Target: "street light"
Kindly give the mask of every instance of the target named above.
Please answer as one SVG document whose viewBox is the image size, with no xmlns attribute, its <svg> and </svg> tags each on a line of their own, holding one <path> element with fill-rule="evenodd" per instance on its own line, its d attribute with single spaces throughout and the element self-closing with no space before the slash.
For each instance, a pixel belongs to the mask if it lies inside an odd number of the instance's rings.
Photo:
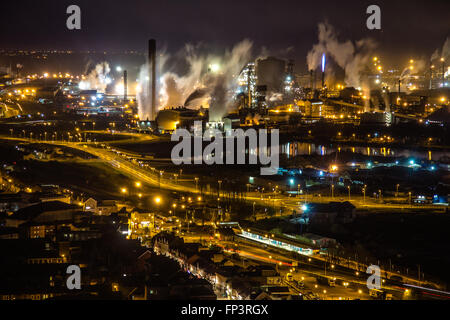
<svg viewBox="0 0 450 320">
<path fill-rule="evenodd" d="M 195 177 L 196 190 L 198 190 L 198 184 L 199 178 L 197 177 Z"/>
<path fill-rule="evenodd" d="M 366 197 L 366 190 L 367 186 L 365 184 L 363 190 L 362 188 L 363 194 L 363 202 L 365 205 Z"/>
<path fill-rule="evenodd" d="M 121 188 L 121 192 L 123 195 L 123 201 L 125 201 L 125 194 L 127 193 L 127 189 L 125 188 Z"/>
<path fill-rule="evenodd" d="M 346 188 L 348 188 L 349 202 L 351 199 L 351 187 L 349 186 Z"/>
<path fill-rule="evenodd" d="M 160 170 L 162 171 L 159 171 L 158 181 L 159 183 L 159 188 L 161 188 L 161 181 L 163 177 L 164 171 Z"/>
<path fill-rule="evenodd" d="M 218 192 L 219 194 L 219 198 L 220 196 L 222 182 L 222 180 L 218 180 L 219 188 Z"/>
</svg>

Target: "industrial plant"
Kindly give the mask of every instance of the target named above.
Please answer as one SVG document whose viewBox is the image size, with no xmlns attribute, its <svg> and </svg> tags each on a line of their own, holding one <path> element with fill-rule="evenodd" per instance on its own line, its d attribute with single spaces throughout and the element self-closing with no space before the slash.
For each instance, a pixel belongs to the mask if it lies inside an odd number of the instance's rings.
<svg viewBox="0 0 450 320">
<path fill-rule="evenodd" d="M 19 2 L 4 2 L 0 22 L 2 44 L 0 51 L 0 298 L 10 302 L 26 300 L 142 300 L 146 313 L 161 309 L 166 319 L 235 317 L 242 306 L 248 314 L 238 316 L 279 319 L 278 309 L 299 311 L 308 306 L 307 300 L 335 300 L 333 317 L 344 301 L 377 300 L 380 305 L 393 304 L 390 300 L 450 300 L 448 237 L 450 190 L 450 42 L 448 23 L 449 1 L 385 1 L 368 6 L 360 1 L 336 2 L 251 1 L 228 2 L 208 1 L 82 1 L 67 7 L 62 1 Z M 316 312 L 326 308 L 311 304 Z"/>
</svg>

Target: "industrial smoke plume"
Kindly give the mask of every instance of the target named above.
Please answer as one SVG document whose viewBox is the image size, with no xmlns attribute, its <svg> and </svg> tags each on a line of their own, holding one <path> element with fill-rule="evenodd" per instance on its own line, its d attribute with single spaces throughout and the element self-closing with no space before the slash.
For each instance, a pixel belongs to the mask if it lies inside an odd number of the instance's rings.
<svg viewBox="0 0 450 320">
<path fill-rule="evenodd" d="M 420 59 L 418 60 L 414 60 L 413 65 L 404 68 L 399 79 L 401 83 L 401 90 L 406 90 L 410 78 L 418 74 L 422 73 L 427 66 L 427 61 L 424 59 Z M 436 49 L 430 58 L 430 63 L 439 63 L 440 59 L 443 58 L 447 61 L 450 56 L 450 37 L 447 37 L 441 49 Z"/>
<path fill-rule="evenodd" d="M 236 84 L 234 78 L 251 59 L 252 42 L 248 40 L 244 40 L 234 46 L 231 50 L 227 50 L 221 55 L 203 54 L 201 45 L 187 45 L 175 56 L 184 58 L 187 68 L 187 72 L 183 73 L 166 67 L 166 62 L 170 56 L 166 54 L 159 54 L 157 64 L 162 69 L 161 73 L 157 68 L 157 79 L 160 79 L 157 98 L 158 108 L 184 106 L 192 108 L 197 108 L 201 106 L 210 108 L 209 114 L 211 121 L 219 121 L 227 112 L 232 102 L 230 92 L 234 91 Z M 149 97 L 148 86 L 141 84 L 148 80 L 148 67 L 142 67 L 140 77 L 141 91 L 138 97 L 138 101 L 141 119 L 145 118 L 146 115 L 145 108 L 140 107 L 147 105 L 146 102 Z"/>
<path fill-rule="evenodd" d="M 88 73 L 84 80 L 80 81 L 79 85 L 80 89 L 85 90 L 96 90 L 100 92 L 105 92 L 107 87 L 111 82 L 111 80 L 108 76 L 111 70 L 108 62 L 101 62 L 96 65 L 90 72 L 87 69 L 86 73 Z"/>
<path fill-rule="evenodd" d="M 152 112 L 151 108 L 152 100 L 152 94 L 149 86 L 150 78 L 150 70 L 149 61 L 147 61 L 146 64 L 142 65 L 139 72 L 138 78 L 138 82 L 136 92 L 136 98 L 138 106 L 138 112 L 140 119 L 144 120 L 152 118 Z M 156 79 L 160 79 L 162 74 L 161 70 L 166 63 L 169 57 L 165 49 L 160 49 L 158 54 L 156 56 Z M 156 81 L 156 102 L 157 106 L 161 106 L 161 98 L 162 86 L 160 81 Z"/>
<path fill-rule="evenodd" d="M 349 40 L 343 42 L 339 40 L 335 29 L 329 24 L 325 22 L 318 25 L 318 41 L 308 53 L 307 58 L 308 70 L 315 70 L 321 63 L 322 56 L 324 53 L 335 61 L 337 65 L 345 71 L 345 85 L 357 88 L 360 87 L 364 87 L 362 72 L 366 67 L 370 61 L 373 51 L 376 47 L 376 43 L 371 39 L 363 39 L 356 42 L 353 42 Z"/>
<path fill-rule="evenodd" d="M 450 56 L 450 37 L 447 37 L 442 48 L 443 49 L 436 49 L 432 56 L 431 55 L 431 60 L 432 62 L 437 60 L 443 58 L 447 60 Z"/>
<path fill-rule="evenodd" d="M 402 72 L 400 77 L 400 81 L 406 86 L 406 81 L 411 77 L 422 72 L 425 68 L 426 64 L 425 60 L 421 59 L 419 60 L 415 60 L 414 62 L 414 66 L 409 66 L 405 68 Z"/>
</svg>

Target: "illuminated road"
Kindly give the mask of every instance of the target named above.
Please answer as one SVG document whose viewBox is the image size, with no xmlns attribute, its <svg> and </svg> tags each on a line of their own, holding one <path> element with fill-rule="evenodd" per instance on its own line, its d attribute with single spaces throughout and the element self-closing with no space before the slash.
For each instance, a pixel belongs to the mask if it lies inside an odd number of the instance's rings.
<svg viewBox="0 0 450 320">
<path fill-rule="evenodd" d="M 156 170 L 150 171 L 142 168 L 137 164 L 124 158 L 116 153 L 99 147 L 95 147 L 91 144 L 80 142 L 71 142 L 41 141 L 3 136 L 2 139 L 21 141 L 44 143 L 51 145 L 55 145 L 73 148 L 90 154 L 108 163 L 118 171 L 138 181 L 169 190 L 190 193 L 198 193 L 199 191 L 195 189 L 195 185 L 192 180 L 181 183 L 174 183 L 160 177 L 160 172 Z M 267 251 L 263 254 L 256 252 L 254 246 L 250 252 L 247 246 L 246 251 L 241 251 L 240 254 L 255 258 L 259 258 L 264 260 L 269 261 L 273 258 L 268 258 Z M 298 202 L 302 199 L 295 199 L 287 197 L 279 197 L 281 198 L 269 200 L 276 202 L 282 201 L 285 206 L 298 209 Z M 337 264 L 346 268 L 350 267 L 351 269 L 360 271 L 359 265 L 354 262 L 350 263 L 343 259 Z M 261 196 L 255 192 L 255 196 L 249 194 L 245 199 L 252 202 L 266 204 L 267 199 L 261 200 Z M 278 256 L 278 261 L 284 265 L 288 265 L 293 261 L 282 256 Z M 402 208 L 406 206 L 387 206 L 384 204 L 370 204 L 371 206 L 383 208 Z M 418 285 L 422 285 L 415 279 L 401 275 L 403 279 L 407 279 L 409 284 Z M 389 276 L 398 274 L 388 272 Z M 321 257 L 315 257 L 316 259 L 323 260 Z M 211 192 L 212 196 L 217 193 Z M 105 146 L 108 142 L 103 143 Z M 326 200 L 322 196 L 322 200 Z"/>
<path fill-rule="evenodd" d="M 308 266 L 309 271 L 304 269 L 304 264 L 299 264 L 292 273 L 295 279 L 304 283 L 306 288 L 293 290 L 304 294 L 309 291 L 313 292 L 322 299 L 339 299 L 339 297 L 343 299 L 370 299 L 365 281 L 351 276 L 334 272 L 332 276 L 329 271 L 327 276 L 336 279 L 336 287 L 331 287 L 323 285 L 317 283 L 316 277 L 321 277 L 326 276 L 321 267 L 316 267 Z M 288 272 L 292 270 L 292 264 L 295 260 L 287 258 L 283 255 L 246 244 L 232 242 L 220 241 L 215 244 L 232 254 L 236 253 L 245 258 L 251 260 L 278 265 L 280 274 L 284 277 Z M 388 286 L 384 286 L 385 289 L 398 291 L 400 295 L 403 293 L 400 289 Z M 341 285 L 346 281 L 351 285 L 348 287 Z M 317 259 L 317 257 L 312 257 L 312 259 Z"/>
<path fill-rule="evenodd" d="M 200 193 L 196 190 L 194 181 L 178 181 L 178 183 L 174 183 L 160 176 L 160 172 L 156 170 L 151 171 L 143 168 L 138 164 L 128 160 L 114 152 L 97 146 L 106 146 L 112 143 L 122 143 L 153 140 L 154 137 L 142 134 L 133 134 L 127 133 L 135 139 L 107 141 L 100 143 L 71 142 L 51 141 L 42 141 L 4 136 L 0 138 L 4 139 L 43 143 L 73 148 L 93 155 L 109 164 L 122 173 L 142 182 L 164 189 L 189 193 Z M 250 202 L 262 205 L 272 206 L 276 208 L 280 206 L 289 210 L 288 215 L 293 211 L 301 212 L 301 204 L 309 202 L 321 202 L 340 201 L 340 199 L 349 200 L 342 197 L 316 197 L 312 195 L 304 195 L 297 198 L 267 193 L 262 195 L 256 192 L 252 192 L 246 194 L 245 199 Z M 357 208 L 388 209 L 396 209 L 415 208 L 415 206 L 410 206 L 403 204 L 396 204 L 376 203 L 367 197 L 364 201 L 362 196 L 355 196 L 350 200 Z M 441 207 L 434 205 L 421 205 L 420 209 L 442 209 Z M 97 133 L 108 133 L 105 131 L 90 131 Z M 216 195 L 216 192 L 210 192 L 209 195 Z M 209 194 L 204 191 L 203 193 Z"/>
<path fill-rule="evenodd" d="M 141 168 L 139 165 L 127 160 L 113 152 L 104 149 L 100 147 L 93 147 L 92 144 L 80 142 L 41 141 L 19 138 L 14 138 L 6 136 L 0 138 L 7 140 L 24 141 L 35 143 L 43 143 L 53 145 L 73 148 L 90 154 L 108 163 L 118 171 L 124 174 L 144 183 L 164 189 L 183 192 L 198 193 L 195 189 L 195 186 L 188 186 L 177 183 L 173 183 L 159 177 L 160 173 L 154 173 L 148 170 Z M 107 144 L 109 142 L 104 142 L 103 144 Z"/>
</svg>

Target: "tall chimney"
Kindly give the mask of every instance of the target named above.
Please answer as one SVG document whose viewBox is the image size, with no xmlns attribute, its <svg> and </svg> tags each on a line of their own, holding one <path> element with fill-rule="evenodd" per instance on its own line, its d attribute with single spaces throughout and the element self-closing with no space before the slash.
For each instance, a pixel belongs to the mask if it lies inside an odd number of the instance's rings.
<svg viewBox="0 0 450 320">
<path fill-rule="evenodd" d="M 322 89 L 326 88 L 325 87 L 325 72 L 322 72 Z"/>
<path fill-rule="evenodd" d="M 152 38 L 149 42 L 148 62 L 149 70 L 149 91 L 151 94 L 151 107 L 150 120 L 155 120 L 156 114 L 156 40 Z"/>
<path fill-rule="evenodd" d="M 251 108 L 252 106 L 252 100 L 251 83 L 251 73 L 250 66 L 248 66 L 247 81 L 248 99 L 248 108 Z"/>
<path fill-rule="evenodd" d="M 326 61 L 326 57 L 324 53 L 322 56 L 322 89 L 324 89 L 325 85 L 325 71 Z"/>
<path fill-rule="evenodd" d="M 313 81 L 313 89 L 315 92 L 316 88 L 316 80 L 317 82 L 316 78 L 317 76 L 317 72 L 316 70 L 312 73 L 314 74 Z"/>
<path fill-rule="evenodd" d="M 128 87 L 127 89 L 128 84 L 127 79 L 127 70 L 124 70 L 123 74 L 124 94 L 124 102 L 128 101 L 127 100 L 127 91 Z"/>
</svg>

